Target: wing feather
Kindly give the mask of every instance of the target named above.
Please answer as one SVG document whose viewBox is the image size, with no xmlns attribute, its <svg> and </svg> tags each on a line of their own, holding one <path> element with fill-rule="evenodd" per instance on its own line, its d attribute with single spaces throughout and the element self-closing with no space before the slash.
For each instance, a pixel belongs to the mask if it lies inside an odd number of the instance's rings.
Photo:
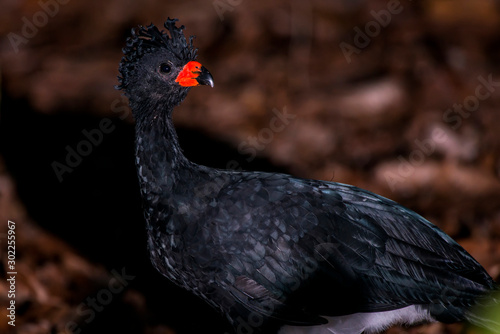
<svg viewBox="0 0 500 334">
<path fill-rule="evenodd" d="M 432 304 L 436 313 L 442 313 L 444 318 L 450 314 L 456 316 L 457 305 L 470 305 L 477 296 L 493 286 L 493 281 L 480 265 L 461 247 L 441 230 L 417 214 L 385 198 L 355 187 L 336 183 L 299 179 L 279 174 L 254 173 L 222 188 L 217 199 L 217 211 L 213 219 L 219 231 L 224 231 L 219 239 L 220 249 L 228 270 L 235 277 L 245 277 L 236 282 L 221 282 L 231 286 L 238 302 L 250 310 L 267 315 L 271 306 L 273 317 L 288 323 L 319 324 L 318 315 L 333 316 L 353 313 L 391 310 L 415 304 Z"/>
</svg>

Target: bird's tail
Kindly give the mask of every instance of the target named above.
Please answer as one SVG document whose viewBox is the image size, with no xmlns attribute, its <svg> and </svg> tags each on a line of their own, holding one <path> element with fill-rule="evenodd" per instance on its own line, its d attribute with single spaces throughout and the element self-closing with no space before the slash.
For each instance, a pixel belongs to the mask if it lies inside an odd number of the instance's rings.
<svg viewBox="0 0 500 334">
<path fill-rule="evenodd" d="M 496 291 L 490 295 L 483 297 L 478 301 L 476 306 L 471 309 L 466 315 L 468 321 L 475 326 L 484 329 L 479 333 L 484 334 L 500 334 L 500 291 Z"/>
</svg>

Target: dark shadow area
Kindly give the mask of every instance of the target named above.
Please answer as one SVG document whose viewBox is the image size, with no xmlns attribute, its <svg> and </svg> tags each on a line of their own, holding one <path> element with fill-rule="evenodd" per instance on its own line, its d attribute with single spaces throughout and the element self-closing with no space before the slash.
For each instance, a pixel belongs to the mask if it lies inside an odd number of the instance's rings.
<svg viewBox="0 0 500 334">
<path fill-rule="evenodd" d="M 51 116 L 33 112 L 25 101 L 17 101 L 6 98 L 2 102 L 0 118 L 0 154 L 5 158 L 7 168 L 15 180 L 20 198 L 24 202 L 31 217 L 45 229 L 65 241 L 94 263 L 103 265 L 109 270 L 121 271 L 124 267 L 126 274 L 136 276 L 131 282 L 129 287 L 143 293 L 147 306 L 155 311 L 146 316 L 117 299 L 108 307 L 96 314 L 96 318 L 85 327 L 88 316 L 82 316 L 82 332 L 91 333 L 117 332 L 130 333 L 140 333 L 143 328 L 143 322 L 163 324 L 166 319 L 173 321 L 165 324 L 181 333 L 207 333 L 206 323 L 210 323 L 210 328 L 221 334 L 226 324 L 222 317 L 199 299 L 175 286 L 152 268 L 146 246 L 145 223 L 142 216 L 141 205 L 134 161 L 134 126 L 117 119 L 111 119 L 114 131 L 102 135 L 102 139 L 72 170 L 60 173 L 61 183 L 53 166 L 54 160 L 66 165 L 67 146 L 76 149 L 81 141 L 89 141 L 82 131 L 98 129 L 101 119 L 84 115 L 59 115 Z M 228 161 L 235 160 L 242 169 L 284 172 L 261 157 L 249 162 L 233 148 L 224 143 L 207 137 L 198 131 L 182 128 L 178 132 L 181 143 L 188 157 L 195 162 L 217 168 L 225 168 Z M 195 313 L 197 320 L 192 322 Z"/>
</svg>

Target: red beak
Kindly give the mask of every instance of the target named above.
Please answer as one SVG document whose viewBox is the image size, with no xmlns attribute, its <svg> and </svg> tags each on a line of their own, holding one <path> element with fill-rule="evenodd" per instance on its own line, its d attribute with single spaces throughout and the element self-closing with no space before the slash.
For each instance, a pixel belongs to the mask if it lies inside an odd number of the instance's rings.
<svg viewBox="0 0 500 334">
<path fill-rule="evenodd" d="M 201 85 L 208 85 L 212 87 L 214 86 L 213 78 L 209 71 L 198 62 L 194 61 L 189 61 L 183 68 L 177 77 L 175 81 L 184 87 L 191 87 Z"/>
</svg>

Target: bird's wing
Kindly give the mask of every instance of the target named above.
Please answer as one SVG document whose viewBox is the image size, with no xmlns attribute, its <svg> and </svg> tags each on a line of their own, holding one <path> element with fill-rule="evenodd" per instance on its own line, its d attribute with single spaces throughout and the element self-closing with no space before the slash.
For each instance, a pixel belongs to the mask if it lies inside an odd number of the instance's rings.
<svg viewBox="0 0 500 334">
<path fill-rule="evenodd" d="M 486 287 L 493 284 L 491 278 L 473 258 L 446 234 L 417 214 L 387 199 L 356 187 L 335 183 L 292 178 L 288 175 L 257 173 L 239 177 L 221 190 L 213 207 L 210 233 L 227 267 L 220 283 L 246 308 L 267 316 L 270 314 L 288 323 L 318 324 L 323 321 L 316 315 L 333 315 L 390 310 L 414 304 L 436 304 L 436 313 L 442 312 L 444 321 L 454 307 L 469 303 Z"/>
</svg>

